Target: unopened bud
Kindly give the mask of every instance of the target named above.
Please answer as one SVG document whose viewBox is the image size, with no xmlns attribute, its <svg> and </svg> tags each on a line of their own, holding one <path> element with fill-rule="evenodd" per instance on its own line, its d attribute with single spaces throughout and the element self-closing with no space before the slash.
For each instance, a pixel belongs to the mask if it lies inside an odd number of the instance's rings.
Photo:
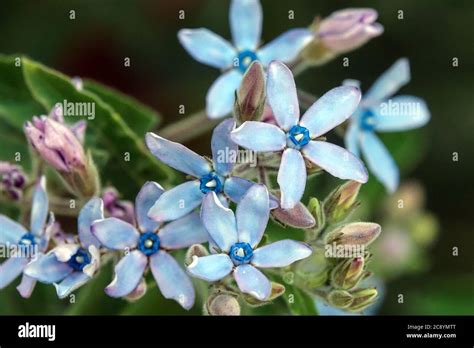
<svg viewBox="0 0 474 348">
<path fill-rule="evenodd" d="M 5 192 L 8 197 L 13 200 L 20 200 L 23 194 L 23 190 L 25 186 L 26 182 L 26 176 L 21 167 L 17 165 L 10 164 L 9 162 L 4 162 L 0 161 L 0 192 Z"/>
<path fill-rule="evenodd" d="M 335 230 L 328 233 L 325 239 L 326 244 L 336 243 L 338 245 L 362 245 L 367 246 L 371 244 L 380 234 L 381 230 L 381 226 L 375 223 L 359 222 L 347 224 Z"/>
<path fill-rule="evenodd" d="M 348 259 L 341 262 L 335 267 L 331 273 L 331 283 L 335 288 L 340 289 L 350 289 L 355 287 L 365 276 L 365 272 L 364 268 L 365 264 L 364 259 L 359 257 L 357 257 L 352 259 Z"/>
<path fill-rule="evenodd" d="M 103 190 L 102 199 L 104 203 L 104 208 L 106 213 L 108 217 L 114 217 L 120 219 L 129 223 L 135 226 L 135 211 L 133 202 L 123 200 L 119 200 L 119 193 L 114 187 L 108 187 Z"/>
<path fill-rule="evenodd" d="M 312 229 L 316 237 L 320 230 L 324 227 L 326 218 L 325 215 L 324 209 L 322 204 L 318 199 L 313 197 L 314 198 L 311 198 L 308 205 L 308 209 L 310 213 L 313 217 L 315 221 L 315 223 Z"/>
<path fill-rule="evenodd" d="M 235 116 L 239 124 L 248 121 L 253 121 L 260 120 L 264 110 L 266 94 L 265 93 L 265 74 L 262 66 L 260 62 L 254 61 L 244 75 L 240 86 L 236 93 L 234 108 Z"/>
<path fill-rule="evenodd" d="M 308 209 L 299 201 L 293 208 L 287 209 L 277 208 L 271 211 L 273 217 L 277 220 L 284 225 L 293 227 L 297 228 L 306 229 L 311 228 L 315 226 L 316 222 L 314 218 Z"/>
<path fill-rule="evenodd" d="M 368 288 L 366 289 L 362 289 L 351 292 L 351 294 L 354 298 L 352 303 L 347 309 L 353 312 L 360 312 L 367 308 L 370 305 L 374 303 L 377 297 L 378 293 L 376 288 Z"/>
<path fill-rule="evenodd" d="M 335 189 L 326 199 L 324 203 L 325 210 L 328 220 L 333 223 L 342 221 L 348 217 L 359 205 L 360 203 L 357 198 L 361 185 L 359 182 L 353 181 L 349 181 Z"/>
<path fill-rule="evenodd" d="M 261 301 L 257 299 L 253 296 L 249 294 L 243 294 L 243 297 L 247 304 L 251 306 L 252 307 L 259 307 L 270 303 L 277 298 L 285 293 L 286 289 L 284 285 L 281 284 L 276 282 L 271 283 L 272 287 L 271 292 L 268 298 L 262 301 Z"/>
<path fill-rule="evenodd" d="M 240 305 L 235 297 L 231 295 L 225 294 L 221 294 L 214 297 L 208 301 L 207 308 L 209 314 L 213 316 L 236 316 L 240 315 L 241 311 Z"/>
<path fill-rule="evenodd" d="M 194 244 L 188 248 L 185 258 L 185 264 L 186 266 L 191 265 L 193 261 L 195 256 L 199 258 L 200 257 L 208 256 L 209 254 L 205 247 L 200 244 Z"/>
<path fill-rule="evenodd" d="M 345 308 L 349 307 L 352 303 L 353 301 L 353 297 L 348 291 L 342 290 L 333 290 L 328 294 L 327 298 L 328 302 L 333 306 L 340 308 Z"/>
</svg>

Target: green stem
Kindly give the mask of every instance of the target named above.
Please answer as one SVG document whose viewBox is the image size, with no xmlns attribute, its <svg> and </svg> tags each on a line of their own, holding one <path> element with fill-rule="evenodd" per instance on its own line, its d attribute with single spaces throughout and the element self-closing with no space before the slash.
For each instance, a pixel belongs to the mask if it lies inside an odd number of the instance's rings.
<svg viewBox="0 0 474 348">
<path fill-rule="evenodd" d="M 189 140 L 193 139 L 201 135 L 214 128 L 222 119 L 209 119 L 206 114 L 207 113 L 203 110 L 182 119 L 167 126 L 160 130 L 158 130 L 158 134 L 166 139 L 178 142 L 185 142 Z"/>
</svg>

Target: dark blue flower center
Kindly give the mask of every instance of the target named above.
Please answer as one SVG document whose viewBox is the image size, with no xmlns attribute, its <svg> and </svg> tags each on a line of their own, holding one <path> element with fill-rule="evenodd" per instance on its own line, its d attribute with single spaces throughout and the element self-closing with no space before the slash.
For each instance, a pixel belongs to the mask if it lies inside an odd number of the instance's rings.
<svg viewBox="0 0 474 348">
<path fill-rule="evenodd" d="M 157 234 L 152 232 L 146 232 L 141 235 L 139 241 L 138 245 L 138 249 L 144 254 L 147 256 L 150 256 L 158 251 L 160 247 L 160 242 L 159 238 Z"/>
<path fill-rule="evenodd" d="M 88 252 L 84 249 L 83 248 L 79 248 L 76 252 L 67 262 L 70 267 L 76 271 L 81 271 L 85 268 L 84 267 L 91 263 L 91 258 Z"/>
<path fill-rule="evenodd" d="M 240 52 L 237 57 L 238 61 L 238 67 L 242 73 L 245 73 L 252 62 L 258 59 L 257 55 L 254 52 L 247 50 Z"/>
<path fill-rule="evenodd" d="M 368 131 L 372 131 L 374 128 L 376 124 L 376 120 L 375 115 L 370 109 L 365 109 L 362 113 L 359 120 L 359 125 L 361 129 Z"/>
<path fill-rule="evenodd" d="M 238 242 L 231 246 L 229 253 L 229 255 L 234 264 L 237 265 L 245 264 L 250 262 L 253 256 L 253 250 L 249 243 L 242 242 Z"/>
<path fill-rule="evenodd" d="M 288 144 L 289 146 L 294 148 L 299 149 L 307 144 L 308 144 L 311 139 L 310 138 L 309 130 L 305 127 L 299 125 L 295 125 L 290 129 L 288 133 L 288 137 L 290 141 Z"/>
<path fill-rule="evenodd" d="M 18 243 L 19 249 L 23 255 L 31 255 L 35 253 L 35 247 L 37 243 L 36 237 L 30 232 L 27 233 L 23 235 Z"/>
<path fill-rule="evenodd" d="M 213 172 L 212 172 L 200 178 L 200 190 L 205 194 L 211 191 L 218 193 L 222 192 L 223 186 L 221 181 L 217 174 Z"/>
</svg>

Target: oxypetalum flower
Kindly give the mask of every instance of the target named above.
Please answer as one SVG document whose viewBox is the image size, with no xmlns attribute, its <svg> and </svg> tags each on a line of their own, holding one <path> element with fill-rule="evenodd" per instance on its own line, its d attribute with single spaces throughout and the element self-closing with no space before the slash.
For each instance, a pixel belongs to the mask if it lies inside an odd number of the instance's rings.
<svg viewBox="0 0 474 348">
<path fill-rule="evenodd" d="M 179 266 L 177 262 L 168 252 L 208 241 L 208 234 L 203 226 L 197 213 L 192 213 L 182 218 L 163 226 L 159 223 L 149 219 L 147 215 L 150 208 L 163 193 L 163 188 L 155 182 L 147 182 L 137 196 L 135 206 L 138 229 L 128 223 L 116 218 L 108 218 L 93 223 L 92 232 L 107 249 L 126 251 L 126 254 L 115 267 L 115 277 L 105 290 L 110 297 L 124 297 L 137 292 L 137 288 L 146 286 L 143 279 L 145 271 L 148 265 L 164 297 L 176 300 L 184 309 L 190 309 L 194 303 L 195 295 L 192 283 L 185 271 Z"/>
<path fill-rule="evenodd" d="M 213 118 L 223 117 L 231 112 L 234 104 L 234 93 L 240 84 L 242 76 L 253 61 L 258 60 L 266 67 L 273 60 L 279 60 L 285 62 L 289 62 L 295 59 L 301 50 L 314 38 L 314 34 L 306 28 L 299 28 L 288 31 L 269 43 L 258 49 L 261 40 L 262 18 L 261 3 L 257 0 L 232 0 L 230 8 L 230 24 L 234 46 L 224 39 L 205 28 L 195 29 L 181 29 L 177 35 L 181 43 L 191 56 L 198 61 L 204 64 L 223 70 L 224 74 L 214 82 L 207 94 L 206 101 L 206 109 L 208 117 Z"/>
<path fill-rule="evenodd" d="M 272 62 L 269 67 L 267 81 L 267 97 L 278 126 L 269 123 L 250 121 L 245 122 L 238 128 L 231 132 L 231 139 L 242 147 L 259 152 L 270 152 L 283 151 L 282 158 L 277 178 L 281 192 L 281 208 L 288 209 L 294 207 L 300 200 L 304 192 L 307 175 L 306 171 L 305 158 L 338 178 L 355 180 L 363 183 L 367 181 L 367 172 L 362 162 L 354 155 L 340 147 L 317 139 L 347 119 L 356 109 L 361 97 L 360 92 L 357 88 L 346 86 L 334 88 L 325 94 L 312 105 L 300 119 L 298 99 L 295 84 L 291 71 L 283 64 L 279 62 Z"/>
<path fill-rule="evenodd" d="M 350 123 L 345 135 L 346 148 L 358 157 L 361 151 L 369 169 L 385 187 L 388 191 L 393 192 L 397 189 L 399 181 L 399 170 L 394 160 L 375 132 L 388 132 L 403 131 L 421 127 L 429 121 L 430 113 L 424 101 L 420 98 L 414 96 L 406 95 L 391 97 L 397 90 L 410 81 L 410 69 L 408 60 L 403 58 L 395 62 L 393 66 L 380 76 L 364 96 L 357 110 L 351 118 Z M 358 81 L 350 80 L 345 84 L 358 84 Z"/>
<path fill-rule="evenodd" d="M 312 250 L 307 244 L 291 240 L 283 240 L 257 248 L 262 238 L 269 219 L 269 197 L 267 189 L 264 185 L 256 184 L 249 189 L 238 205 L 235 216 L 233 211 L 223 206 L 214 192 L 204 198 L 201 214 L 201 219 L 214 243 L 220 249 L 217 254 L 201 257 L 194 256 L 193 261 L 187 268 L 192 275 L 198 278 L 213 282 L 221 279 L 232 273 L 241 291 L 249 294 L 262 301 L 268 298 L 271 293 L 271 283 L 264 274 L 256 268 L 268 268 L 285 267 L 312 254 Z"/>
<path fill-rule="evenodd" d="M 11 164 L 7 162 L 0 161 L 0 192 L 3 191 L 13 200 L 19 200 L 22 196 L 24 187 L 26 182 L 26 178 L 25 174 L 20 166 Z"/>
<path fill-rule="evenodd" d="M 22 280 L 17 289 L 22 297 L 29 298 L 34 288 L 37 281 L 24 273 L 25 268 L 31 260 L 38 258 L 46 249 L 48 245 L 50 236 L 49 229 L 53 219 L 46 225 L 49 204 L 46 189 L 46 180 L 42 176 L 35 188 L 32 201 L 30 229 L 28 230 L 18 223 L 3 215 L 0 215 L 0 244 L 12 251 L 11 257 L 0 265 L 0 290 L 8 285 L 21 274 L 23 273 Z"/>
<path fill-rule="evenodd" d="M 91 226 L 93 221 L 103 218 L 103 206 L 102 201 L 96 197 L 88 201 L 81 210 L 78 217 L 78 229 L 79 241 L 71 243 L 67 240 L 63 243 L 59 244 L 46 254 L 41 255 L 27 266 L 25 270 L 25 274 L 43 283 L 50 284 L 54 284 L 59 298 L 64 298 L 90 280 L 94 275 L 100 266 L 100 242 L 91 234 Z"/>
<path fill-rule="evenodd" d="M 233 119 L 223 120 L 214 130 L 211 142 L 213 162 L 212 163 L 179 143 L 172 142 L 152 133 L 146 134 L 146 144 L 154 156 L 171 167 L 198 179 L 188 181 L 164 193 L 157 201 L 150 210 L 149 217 L 157 221 L 170 221 L 186 215 L 200 205 L 204 196 L 214 191 L 226 205 L 224 194 L 235 202 L 239 202 L 247 190 L 256 183 L 245 179 L 230 175 L 233 169 L 238 148 L 236 144 L 231 141 L 229 135 L 234 126 Z M 274 196 L 270 202 L 272 208 L 276 208 L 278 204 Z"/>
</svg>

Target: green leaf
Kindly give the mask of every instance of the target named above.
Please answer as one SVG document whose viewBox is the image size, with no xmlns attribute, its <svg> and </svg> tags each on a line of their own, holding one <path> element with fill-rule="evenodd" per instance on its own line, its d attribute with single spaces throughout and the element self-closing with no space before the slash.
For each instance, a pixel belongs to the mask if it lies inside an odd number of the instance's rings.
<svg viewBox="0 0 474 348">
<path fill-rule="evenodd" d="M 285 283 L 286 291 L 283 296 L 287 304 L 290 311 L 293 315 L 318 315 L 314 299 L 308 294 L 295 286 L 293 286 Z"/>
</svg>

